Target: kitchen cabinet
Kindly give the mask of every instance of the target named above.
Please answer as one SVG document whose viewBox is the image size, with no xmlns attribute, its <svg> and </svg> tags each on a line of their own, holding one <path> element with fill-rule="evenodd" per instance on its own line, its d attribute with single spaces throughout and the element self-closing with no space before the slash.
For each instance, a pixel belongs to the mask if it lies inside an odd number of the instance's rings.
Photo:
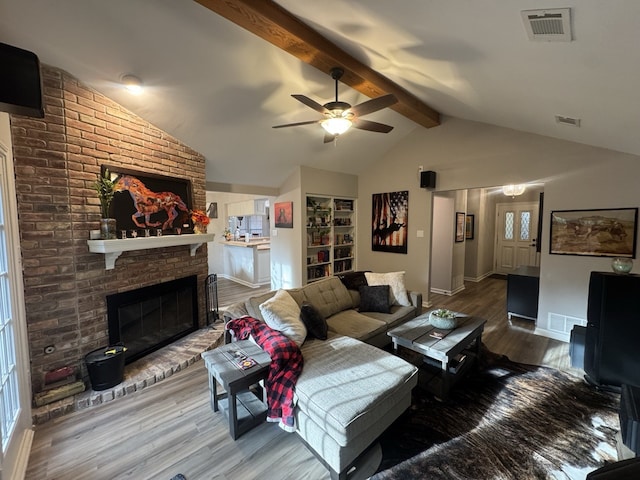
<svg viewBox="0 0 640 480">
<path fill-rule="evenodd" d="M 259 238 L 250 242 L 240 241 L 228 241 L 222 242 L 224 249 L 224 270 L 226 275 L 231 279 L 242 284 L 253 288 L 262 285 L 269 284 L 271 280 L 270 269 L 270 243 L 268 238 Z"/>
<path fill-rule="evenodd" d="M 231 203 L 227 205 L 227 215 L 230 217 L 235 217 L 257 215 L 267 215 L 267 199 L 252 199 L 239 202 Z"/>
</svg>

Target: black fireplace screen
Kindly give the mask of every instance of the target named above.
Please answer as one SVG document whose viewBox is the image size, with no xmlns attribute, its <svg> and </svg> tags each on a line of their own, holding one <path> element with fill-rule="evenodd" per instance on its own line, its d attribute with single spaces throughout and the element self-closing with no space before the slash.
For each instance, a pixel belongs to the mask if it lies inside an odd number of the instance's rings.
<svg viewBox="0 0 640 480">
<path fill-rule="evenodd" d="M 146 355 L 196 330 L 198 325 L 197 276 L 194 275 L 156 285 L 107 296 L 109 339 L 111 346 L 122 342 L 127 349 L 125 355 L 125 363 L 129 363 Z"/>
</svg>

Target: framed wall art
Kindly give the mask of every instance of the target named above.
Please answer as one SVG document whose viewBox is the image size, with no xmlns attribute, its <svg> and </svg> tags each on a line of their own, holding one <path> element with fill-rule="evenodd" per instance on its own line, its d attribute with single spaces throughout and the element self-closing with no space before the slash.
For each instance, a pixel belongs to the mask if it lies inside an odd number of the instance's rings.
<svg viewBox="0 0 640 480">
<path fill-rule="evenodd" d="M 375 251 L 406 254 L 408 246 L 408 191 L 395 192 L 375 194 L 372 195 L 372 250 Z"/>
<path fill-rule="evenodd" d="M 551 212 L 550 236 L 550 254 L 581 255 L 588 256 L 636 258 L 636 244 L 638 208 L 619 208 L 617 209 L 568 210 L 557 210 Z"/>
<path fill-rule="evenodd" d="M 456 243 L 464 241 L 465 237 L 465 212 L 456 212 L 456 217 L 455 241 Z"/>
<path fill-rule="evenodd" d="M 474 237 L 474 221 L 475 215 L 473 214 L 468 214 L 466 215 L 465 224 L 465 239 L 468 240 L 472 240 Z"/>
<path fill-rule="evenodd" d="M 209 218 L 216 219 L 218 218 L 218 206 L 217 202 L 211 202 L 207 210 L 207 214 Z"/>
<path fill-rule="evenodd" d="M 193 223 L 191 219 L 192 200 L 190 180 L 164 176 L 103 165 L 101 169 L 108 169 L 115 183 L 115 193 L 110 208 L 110 216 L 116 220 L 118 239 L 123 231 L 129 232 L 128 236 L 139 229 L 152 229 L 155 235 L 160 229 L 163 234 L 180 233 L 193 233 Z"/>
<path fill-rule="evenodd" d="M 275 227 L 280 228 L 293 228 L 293 202 L 279 202 L 274 204 Z"/>
</svg>

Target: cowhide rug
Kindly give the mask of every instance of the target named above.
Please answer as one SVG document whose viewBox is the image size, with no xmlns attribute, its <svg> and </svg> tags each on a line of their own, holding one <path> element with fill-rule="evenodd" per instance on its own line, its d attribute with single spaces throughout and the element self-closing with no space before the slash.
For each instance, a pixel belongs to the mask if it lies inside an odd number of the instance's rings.
<svg viewBox="0 0 640 480">
<path fill-rule="evenodd" d="M 488 353 L 483 362 L 455 387 L 447 403 L 440 403 L 418 388 L 414 389 L 414 397 L 412 407 L 381 436 L 383 458 L 377 473 L 371 478 L 376 480 L 389 479 L 519 479 L 584 479 L 587 473 L 609 462 L 617 460 L 615 436 L 619 429 L 619 395 L 597 391 L 581 379 L 554 369 L 525 365 Z"/>
</svg>

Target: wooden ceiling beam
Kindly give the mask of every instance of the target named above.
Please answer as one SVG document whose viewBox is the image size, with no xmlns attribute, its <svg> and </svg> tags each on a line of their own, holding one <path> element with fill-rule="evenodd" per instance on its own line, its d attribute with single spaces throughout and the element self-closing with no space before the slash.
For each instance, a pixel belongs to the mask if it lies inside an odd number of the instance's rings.
<svg viewBox="0 0 640 480">
<path fill-rule="evenodd" d="M 429 128 L 440 125 L 440 114 L 406 90 L 367 66 L 314 30 L 277 4 L 270 0 L 195 0 L 196 2 L 287 52 L 328 75 L 333 67 L 342 67 L 345 72 L 340 81 L 371 98 L 393 93 L 399 101 L 391 108 L 420 125 Z"/>
</svg>

